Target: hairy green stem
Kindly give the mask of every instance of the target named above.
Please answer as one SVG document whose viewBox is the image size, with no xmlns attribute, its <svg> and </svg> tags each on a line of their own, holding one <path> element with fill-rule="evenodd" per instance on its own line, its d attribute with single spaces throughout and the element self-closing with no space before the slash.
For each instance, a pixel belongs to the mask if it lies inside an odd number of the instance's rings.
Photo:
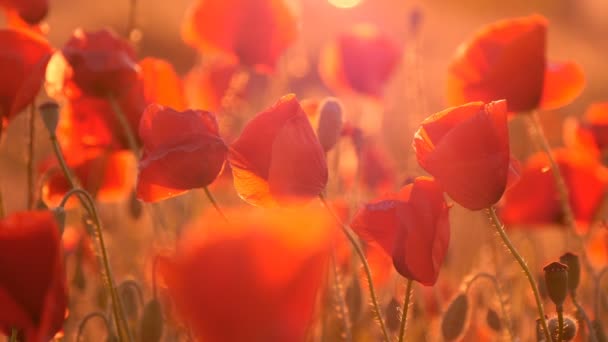
<svg viewBox="0 0 608 342">
<path fill-rule="evenodd" d="M 405 338 L 405 334 L 407 322 L 407 317 L 409 306 L 412 291 L 413 281 L 413 280 L 408 278 L 407 281 L 407 285 L 405 295 L 403 308 L 402 313 L 402 317 L 400 325 L 399 342 L 403 342 Z"/>
<path fill-rule="evenodd" d="M 331 262 L 334 279 L 333 286 L 334 284 L 334 296 L 336 301 L 338 305 L 339 314 L 342 319 L 344 328 L 345 340 L 349 342 L 352 341 L 351 324 L 347 305 L 345 301 L 345 297 L 339 269 L 337 263 L 335 253 L 335 249 L 331 254 Z"/>
<path fill-rule="evenodd" d="M 558 318 L 558 337 L 557 342 L 562 342 L 563 340 L 564 316 L 563 318 L 563 305 L 558 305 L 557 307 L 556 305 L 556 310 Z"/>
</svg>

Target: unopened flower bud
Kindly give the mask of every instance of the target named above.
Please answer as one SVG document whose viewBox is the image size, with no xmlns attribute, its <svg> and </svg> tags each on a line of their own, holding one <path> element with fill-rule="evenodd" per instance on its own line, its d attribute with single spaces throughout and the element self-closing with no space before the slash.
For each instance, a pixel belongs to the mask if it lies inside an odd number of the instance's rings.
<svg viewBox="0 0 608 342">
<path fill-rule="evenodd" d="M 568 266 L 568 284 L 569 290 L 573 293 L 575 292 L 579 284 L 580 280 L 580 266 L 579 257 L 575 254 L 567 252 L 560 257 L 560 262 Z"/>
<path fill-rule="evenodd" d="M 153 342 L 157 342 L 161 340 L 163 334 L 163 330 L 164 320 L 162 314 L 162 310 L 161 305 L 159 301 L 154 299 L 149 302 L 145 306 L 142 318 L 140 322 L 140 333 L 142 341 Z"/>
<path fill-rule="evenodd" d="M 543 268 L 545 275 L 545 281 L 547 289 L 548 294 L 550 298 L 557 307 L 561 307 L 566 299 L 568 292 L 568 266 L 564 264 L 557 262 L 553 262 Z"/>
<path fill-rule="evenodd" d="M 319 119 L 317 130 L 318 139 L 324 150 L 326 152 L 332 149 L 340 138 L 343 124 L 343 108 L 340 102 L 335 98 L 330 98 L 325 99 L 320 105 L 318 110 L 319 112 Z"/>
<path fill-rule="evenodd" d="M 489 327 L 496 332 L 500 332 L 502 329 L 502 323 L 500 318 L 498 314 L 494 309 L 490 308 L 489 308 L 486 315 L 486 322 Z"/>
<path fill-rule="evenodd" d="M 56 102 L 52 101 L 48 101 L 43 103 L 39 106 L 39 111 L 41 115 L 43 121 L 50 134 L 54 135 L 58 124 L 59 116 L 59 106 Z"/>
<path fill-rule="evenodd" d="M 465 293 L 461 293 L 450 303 L 443 317 L 441 325 L 441 330 L 444 340 L 449 341 L 456 340 L 464 333 L 467 321 L 468 313 L 468 299 Z"/>
</svg>

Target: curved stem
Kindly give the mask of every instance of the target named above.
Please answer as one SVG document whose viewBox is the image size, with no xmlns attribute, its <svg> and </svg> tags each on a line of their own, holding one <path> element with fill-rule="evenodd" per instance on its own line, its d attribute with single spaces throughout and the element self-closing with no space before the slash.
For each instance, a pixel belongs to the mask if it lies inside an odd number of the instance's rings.
<svg viewBox="0 0 608 342">
<path fill-rule="evenodd" d="M 102 229 L 101 221 L 93 200 L 87 192 L 78 188 L 74 188 L 67 193 L 62 200 L 60 206 L 63 206 L 72 195 L 76 195 L 82 202 L 86 202 L 89 213 L 93 221 L 93 225 L 95 229 L 93 239 L 98 242 L 99 248 L 101 252 L 102 265 L 104 270 L 102 273 L 102 277 L 107 290 L 110 294 L 112 299 L 112 306 L 116 325 L 121 341 L 131 341 L 131 337 L 120 298 L 117 293 L 109 262 L 109 259 L 105 245 Z"/>
<path fill-rule="evenodd" d="M 334 295 L 335 299 L 338 304 L 339 314 L 341 317 L 343 322 L 345 337 L 345 341 L 352 341 L 351 325 L 348 308 L 345 301 L 345 297 L 339 269 L 336 261 L 335 250 L 331 254 L 331 259 L 332 269 L 334 277 Z"/>
<path fill-rule="evenodd" d="M 474 275 L 471 279 L 466 282 L 465 292 L 468 296 L 468 293 L 473 284 L 479 279 L 485 278 L 491 281 L 495 289 L 500 304 L 502 315 L 502 319 L 506 326 L 509 334 L 510 340 L 514 340 L 514 334 L 510 317 L 506 308 L 502 293 L 500 289 L 500 285 L 497 278 L 493 275 L 483 272 L 481 272 Z"/>
<path fill-rule="evenodd" d="M 27 194 L 28 194 L 27 201 L 27 207 L 29 210 L 33 209 L 35 200 L 36 192 L 35 186 L 34 171 L 35 130 L 36 107 L 35 99 L 34 102 L 30 105 L 28 139 L 27 166 L 27 187 L 28 185 Z"/>
<path fill-rule="evenodd" d="M 144 301 L 143 292 L 141 288 L 137 282 L 133 280 L 128 280 L 124 281 L 118 286 L 119 290 L 123 290 L 127 288 L 130 288 L 134 290 L 137 295 L 139 302 L 140 306 L 143 308 L 145 304 Z"/>
<path fill-rule="evenodd" d="M 389 342 L 390 340 L 381 312 L 373 283 L 372 273 L 364 253 L 361 248 L 356 238 L 348 226 L 346 226 L 328 204 L 323 194 L 319 195 L 322 203 L 338 224 L 350 242 L 363 265 L 367 280 L 371 299 L 374 311 L 382 332 L 384 341 Z"/>
<path fill-rule="evenodd" d="M 570 294 L 572 302 L 576 308 L 578 312 L 583 318 L 588 328 L 589 334 L 589 340 L 592 342 L 597 342 L 596 333 L 590 320 L 587 314 L 584 309 L 577 300 L 576 295 L 573 291 Z"/>
<path fill-rule="evenodd" d="M 120 125 L 124 135 L 127 141 L 128 148 L 133 152 L 137 160 L 139 160 L 139 145 L 135 135 L 125 114 L 120 105 L 116 99 L 114 95 L 110 94 L 107 97 L 113 111 Z"/>
<path fill-rule="evenodd" d="M 205 185 L 204 190 L 207 197 L 214 207 L 215 209 L 222 218 L 228 223 L 229 221 L 219 206 L 214 197 L 209 190 Z"/>
<path fill-rule="evenodd" d="M 402 312 L 402 317 L 400 325 L 399 342 L 403 342 L 405 337 L 405 333 L 407 322 L 407 317 L 409 306 L 410 299 L 412 291 L 413 280 L 412 280 L 408 278 L 407 281 L 407 286 L 404 300 L 404 304 Z"/>
<path fill-rule="evenodd" d="M 562 305 L 558 305 L 557 307 L 556 305 L 556 310 L 558 318 L 558 337 L 557 342 L 562 342 L 563 340 L 564 316 L 563 318 L 563 307 Z"/>
<path fill-rule="evenodd" d="M 494 207 L 487 208 L 487 212 L 492 222 L 503 241 L 522 269 L 527 277 L 535 298 L 537 308 L 539 317 L 545 338 L 547 341 L 551 341 L 550 335 L 546 320 L 543 306 L 535 279 L 525 261 L 513 245 L 510 240 L 504 229 L 504 227 L 497 215 Z"/>
<path fill-rule="evenodd" d="M 98 317 L 99 318 L 103 321 L 109 336 L 111 334 L 111 330 L 110 325 L 106 316 L 103 314 L 99 312 L 93 312 L 84 317 L 80 324 L 79 323 L 78 332 L 76 338 L 76 342 L 79 342 L 81 338 L 83 332 L 86 325 L 90 319 Z"/>
<path fill-rule="evenodd" d="M 595 319 L 598 320 L 600 316 L 601 310 L 602 293 L 601 292 L 601 283 L 603 278 L 607 273 L 608 275 L 608 267 L 604 267 L 595 278 L 595 296 L 594 311 Z"/>
</svg>

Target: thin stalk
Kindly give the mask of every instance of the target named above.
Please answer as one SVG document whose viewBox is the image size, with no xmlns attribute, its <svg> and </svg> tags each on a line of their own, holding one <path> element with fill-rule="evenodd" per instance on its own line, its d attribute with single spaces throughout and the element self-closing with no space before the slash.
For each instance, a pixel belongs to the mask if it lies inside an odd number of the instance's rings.
<svg viewBox="0 0 608 342">
<path fill-rule="evenodd" d="M 590 320 L 587 314 L 584 309 L 577 300 L 575 292 L 571 292 L 571 299 L 578 312 L 583 318 L 588 328 L 589 334 L 589 340 L 592 342 L 597 342 L 596 333 Z"/>
<path fill-rule="evenodd" d="M 539 317 L 545 338 L 547 341 L 551 341 L 550 335 L 546 320 L 543 306 L 535 279 L 525 261 L 511 242 L 504 229 L 504 227 L 498 216 L 494 207 L 489 207 L 487 212 L 492 222 L 503 241 L 524 272 L 529 282 L 534 295 Z"/>
<path fill-rule="evenodd" d="M 27 166 L 27 183 L 28 187 L 27 192 L 28 196 L 27 201 L 27 207 L 29 210 L 33 209 L 35 201 L 36 191 L 35 187 L 34 170 L 35 136 L 35 130 L 36 106 L 35 101 L 30 105 L 28 139 Z"/>
<path fill-rule="evenodd" d="M 383 340 L 386 342 L 390 342 L 390 339 L 384 323 L 373 283 L 371 270 L 364 253 L 357 241 L 357 239 L 351 231 L 349 227 L 342 222 L 342 221 L 332 209 L 327 202 L 323 194 L 319 195 L 322 203 L 333 217 L 340 227 L 350 242 L 362 263 L 366 276 L 374 312 L 380 326 L 383 336 Z"/>
<path fill-rule="evenodd" d="M 136 29 L 136 20 L 137 4 L 137 0 L 130 0 L 129 6 L 129 10 L 127 22 L 126 33 L 126 37 L 129 38 L 131 37 L 131 33 Z"/>
<path fill-rule="evenodd" d="M 139 145 L 135 135 L 125 114 L 120 105 L 117 101 L 115 95 L 109 94 L 107 98 L 117 119 L 126 138 L 128 147 L 135 155 L 137 160 L 139 159 Z"/>
<path fill-rule="evenodd" d="M 331 259 L 332 269 L 334 277 L 334 293 L 335 299 L 338 305 L 339 314 L 341 317 L 343 322 L 345 337 L 345 341 L 352 341 L 351 324 L 347 305 L 346 305 L 344 292 L 340 274 L 338 266 L 336 261 L 335 250 L 331 254 Z"/>
<path fill-rule="evenodd" d="M 93 318 L 100 318 L 104 323 L 106 330 L 109 336 L 111 334 L 111 330 L 110 325 L 106 316 L 103 314 L 99 312 L 92 312 L 85 316 L 79 325 L 78 330 L 78 332 L 76 338 L 76 342 L 79 342 L 81 338 L 82 334 L 87 323 Z"/>
<path fill-rule="evenodd" d="M 0 188 L 0 218 L 4 218 L 5 216 L 4 202 L 2 192 L 1 186 Z M 0 146 L 1 146 L 3 135 L 4 128 L 2 124 L 2 122 L 0 122 Z"/>
<path fill-rule="evenodd" d="M 85 191 L 81 189 L 75 188 L 66 193 L 59 206 L 63 207 L 71 195 L 76 195 L 82 201 L 86 201 L 89 212 L 94 224 L 95 232 L 94 240 L 98 242 L 99 248 L 101 252 L 102 265 L 104 270 L 102 273 L 102 277 L 107 290 L 110 294 L 112 299 L 112 306 L 116 325 L 121 341 L 131 341 L 131 337 L 121 301 L 116 290 L 115 283 L 111 270 L 108 255 L 103 236 L 101 221 L 100 219 L 92 197 Z"/>
<path fill-rule="evenodd" d="M 493 275 L 483 272 L 481 272 L 474 275 L 471 279 L 467 281 L 465 291 L 468 295 L 469 290 L 476 281 L 476 280 L 484 278 L 490 280 L 494 287 L 499 300 L 500 305 L 502 314 L 502 319 L 506 326 L 511 341 L 514 341 L 514 334 L 510 317 L 507 310 L 504 302 L 502 293 L 500 289 L 500 285 L 497 278 Z"/>
<path fill-rule="evenodd" d="M 218 213 L 225 221 L 227 224 L 229 221 L 223 212 L 212 194 L 209 190 L 205 185 L 204 190 L 207 197 L 214 207 L 215 209 Z"/>
<path fill-rule="evenodd" d="M 12 328 L 11 331 L 11 333 L 9 341 L 12 342 L 18 342 L 18 330 L 16 328 Z"/>
<path fill-rule="evenodd" d="M 563 330 L 564 324 L 563 309 L 563 305 L 558 305 L 557 307 L 556 305 L 556 310 L 558 318 L 558 338 L 557 342 L 562 342 L 563 340 Z"/>
<path fill-rule="evenodd" d="M 402 313 L 402 317 L 400 327 L 399 340 L 397 341 L 402 342 L 404 341 L 407 322 L 407 317 L 409 306 L 412 290 L 413 280 L 408 278 L 407 280 L 407 284 Z"/>
<path fill-rule="evenodd" d="M 595 319 L 598 320 L 600 316 L 601 310 L 602 295 L 601 290 L 601 283 L 603 278 L 607 273 L 608 275 L 608 267 L 604 267 L 595 278 L 595 296 L 594 311 Z"/>
</svg>

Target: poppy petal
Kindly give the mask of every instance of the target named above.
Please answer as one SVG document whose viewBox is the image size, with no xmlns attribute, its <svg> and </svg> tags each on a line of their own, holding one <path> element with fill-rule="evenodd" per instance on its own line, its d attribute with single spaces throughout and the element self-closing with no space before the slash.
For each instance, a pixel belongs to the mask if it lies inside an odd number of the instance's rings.
<svg viewBox="0 0 608 342">
<path fill-rule="evenodd" d="M 542 96 L 540 104 L 540 108 L 544 110 L 549 110 L 562 107 L 570 103 L 576 99 L 584 89 L 586 82 L 585 76 L 581 66 L 574 62 L 569 61 L 565 62 L 552 62 L 548 63 L 545 72 L 544 84 Z"/>
</svg>

